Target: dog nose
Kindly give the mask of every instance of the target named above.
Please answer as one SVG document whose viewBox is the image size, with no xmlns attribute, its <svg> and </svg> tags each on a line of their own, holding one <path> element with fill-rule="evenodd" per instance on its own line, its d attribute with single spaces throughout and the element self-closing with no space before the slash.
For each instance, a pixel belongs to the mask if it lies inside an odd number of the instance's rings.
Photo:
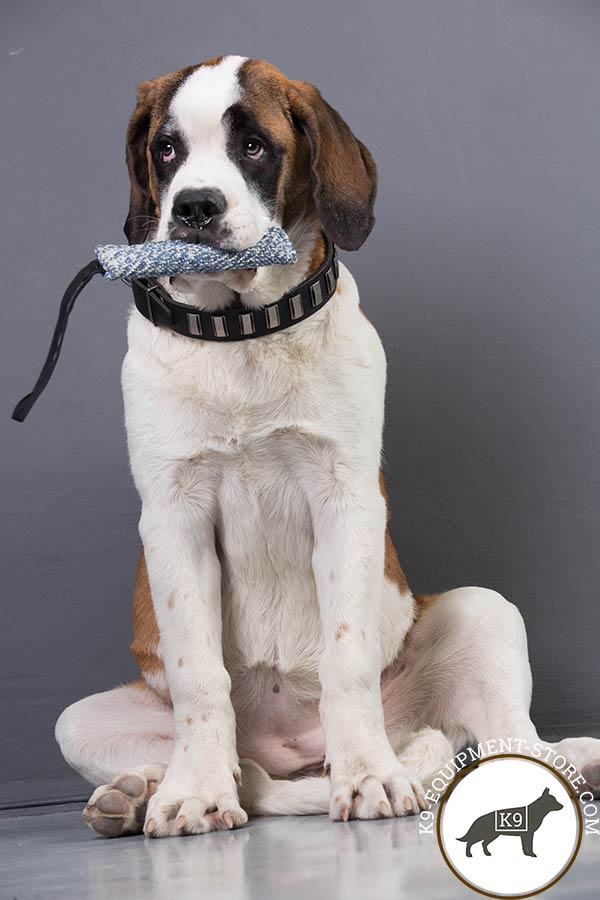
<svg viewBox="0 0 600 900">
<path fill-rule="evenodd" d="M 181 191 L 174 197 L 172 213 L 174 218 L 187 227 L 199 230 L 205 228 L 215 221 L 226 211 L 227 203 L 224 194 L 216 188 L 207 188 L 203 189 L 189 189 Z"/>
</svg>

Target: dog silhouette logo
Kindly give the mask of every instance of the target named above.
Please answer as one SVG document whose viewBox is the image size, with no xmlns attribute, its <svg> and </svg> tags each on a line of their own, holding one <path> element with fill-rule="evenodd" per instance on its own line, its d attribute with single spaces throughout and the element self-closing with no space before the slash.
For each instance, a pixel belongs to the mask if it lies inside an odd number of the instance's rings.
<svg viewBox="0 0 600 900">
<path fill-rule="evenodd" d="M 546 817 L 551 812 L 565 808 L 551 793 L 547 786 L 540 796 L 528 805 L 492 811 L 478 817 L 472 824 L 465 835 L 456 839 L 466 843 L 466 857 L 472 857 L 471 848 L 481 841 L 483 852 L 486 856 L 492 856 L 488 846 L 500 836 L 520 837 L 523 855 L 536 858 L 533 848 L 533 837 Z"/>
<path fill-rule="evenodd" d="M 583 817 L 578 796 L 571 784 L 549 764 L 533 757 L 511 754 L 498 754 L 477 760 L 460 771 L 440 795 L 435 827 L 438 843 L 444 860 L 454 875 L 471 889 L 494 898 L 522 898 L 534 896 L 556 884 L 576 859 L 584 831 Z"/>
</svg>

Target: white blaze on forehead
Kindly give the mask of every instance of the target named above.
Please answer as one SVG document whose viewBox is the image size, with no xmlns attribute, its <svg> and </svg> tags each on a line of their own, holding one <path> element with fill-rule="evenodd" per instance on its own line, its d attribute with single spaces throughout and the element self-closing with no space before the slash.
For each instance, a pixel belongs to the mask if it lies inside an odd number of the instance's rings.
<svg viewBox="0 0 600 900">
<path fill-rule="evenodd" d="M 202 66 L 190 75 L 175 94 L 171 102 L 170 111 L 172 117 L 190 143 L 220 132 L 223 114 L 234 103 L 240 99 L 240 88 L 238 78 L 238 71 L 247 58 L 238 56 L 227 56 L 215 66 Z"/>
<path fill-rule="evenodd" d="M 161 213 L 156 240 L 168 239 L 174 199 L 180 191 L 207 188 L 220 191 L 225 196 L 226 210 L 221 217 L 220 227 L 226 232 L 228 248 L 241 250 L 254 244 L 274 221 L 272 211 L 258 194 L 251 181 L 247 181 L 239 165 L 227 153 L 227 131 L 222 118 L 227 109 L 240 100 L 242 93 L 238 78 L 239 70 L 247 58 L 238 56 L 228 56 L 215 66 L 201 66 L 190 75 L 176 92 L 170 104 L 168 127 L 174 127 L 185 141 L 187 153 L 175 173 L 161 202 Z"/>
</svg>

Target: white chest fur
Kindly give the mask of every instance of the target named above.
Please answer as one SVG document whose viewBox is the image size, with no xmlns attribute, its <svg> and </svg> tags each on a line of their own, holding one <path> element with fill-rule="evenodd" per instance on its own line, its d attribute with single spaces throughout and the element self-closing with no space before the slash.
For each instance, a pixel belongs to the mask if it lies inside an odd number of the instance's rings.
<svg viewBox="0 0 600 900">
<path fill-rule="evenodd" d="M 299 326 L 267 338 L 233 344 L 195 342 L 155 328 L 134 311 L 129 324 L 129 350 L 123 366 L 123 387 L 131 467 L 143 504 L 151 501 L 155 509 L 174 501 L 211 517 L 221 568 L 224 661 L 231 675 L 262 664 L 288 673 L 301 672 L 316 679 L 321 640 L 319 613 L 312 570 L 314 509 L 308 498 L 336 490 L 359 469 L 377 483 L 380 453 L 385 381 L 385 357 L 378 336 L 359 309 L 356 285 L 342 265 L 338 290 L 327 307 Z M 385 662 L 399 645 L 402 636 L 389 627 L 383 636 L 382 657 Z M 399 616 L 398 629 L 405 628 L 404 618 Z"/>
</svg>

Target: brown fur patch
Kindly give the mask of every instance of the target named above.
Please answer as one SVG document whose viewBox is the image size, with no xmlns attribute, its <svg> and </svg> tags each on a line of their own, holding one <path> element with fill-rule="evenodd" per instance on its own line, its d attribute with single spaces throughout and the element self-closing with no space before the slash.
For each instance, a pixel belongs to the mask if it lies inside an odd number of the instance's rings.
<svg viewBox="0 0 600 900">
<path fill-rule="evenodd" d="M 350 631 L 350 625 L 346 622 L 342 622 L 336 630 L 335 635 L 335 641 L 340 640 L 344 635 Z"/>
<path fill-rule="evenodd" d="M 171 99 L 178 88 L 198 66 L 190 66 L 153 80 L 140 83 L 137 90 L 137 104 L 128 125 L 126 147 L 126 157 L 130 180 L 130 205 L 124 229 L 129 242 L 142 242 L 148 234 L 149 220 L 160 215 L 160 202 L 158 189 L 155 181 L 150 151 L 150 143 L 157 129 L 165 119 Z"/>
<path fill-rule="evenodd" d="M 282 72 L 268 62 L 257 59 L 248 59 L 242 66 L 239 73 L 239 81 L 243 94 L 243 101 L 279 145 L 288 150 L 295 139 L 293 125 L 289 117 L 287 95 L 290 82 Z"/>
<path fill-rule="evenodd" d="M 315 86 L 302 81 L 292 81 L 268 62 L 250 58 L 241 68 L 239 78 L 243 93 L 243 101 L 250 109 L 257 120 L 286 153 L 278 187 L 277 202 L 284 229 L 301 217 L 314 215 L 332 239 L 344 249 L 356 249 L 364 242 L 374 223 L 373 208 L 376 191 L 376 168 L 368 149 L 356 138 L 343 118 L 324 99 Z"/>
<path fill-rule="evenodd" d="M 425 604 L 436 599 L 441 595 L 437 594 L 419 594 L 414 597 L 420 603 Z"/>
<path fill-rule="evenodd" d="M 377 185 L 376 167 L 370 153 L 363 143 L 357 139 L 341 115 L 327 103 L 315 86 L 302 81 L 289 82 L 288 93 L 291 115 L 305 138 L 310 153 L 312 193 L 322 226 L 331 239 L 343 249 L 353 250 L 363 245 L 375 222 L 373 211 Z"/>
<path fill-rule="evenodd" d="M 151 142 L 158 128 L 162 126 L 167 118 L 169 106 L 174 94 L 189 76 L 201 66 L 216 66 L 224 57 L 219 55 L 202 63 L 185 67 L 150 81 L 141 82 L 137 90 L 137 104 L 130 120 L 127 133 L 126 156 L 130 179 L 130 206 L 125 225 L 125 232 L 130 242 L 142 242 L 147 234 L 149 219 L 160 216 L 160 197 L 154 174 L 150 150 Z"/>
<path fill-rule="evenodd" d="M 142 548 L 137 570 L 133 601 L 133 624 L 134 636 L 130 648 L 142 673 L 153 674 L 160 671 L 164 671 L 164 665 L 157 652 L 159 641 L 159 635 L 148 577 L 143 548 Z"/>
<path fill-rule="evenodd" d="M 307 272 L 312 273 L 318 270 L 325 260 L 327 251 L 327 247 L 325 237 L 321 232 L 315 242 L 312 250 Z M 335 290 L 338 292 L 339 288 Z"/>
<path fill-rule="evenodd" d="M 306 141 L 302 140 L 295 126 L 291 115 L 288 95 L 291 82 L 277 69 L 269 63 L 256 59 L 249 59 L 240 68 L 239 79 L 243 94 L 243 105 L 247 107 L 260 125 L 285 153 L 277 191 L 277 207 L 285 229 L 303 216 L 318 218 L 311 190 L 310 163 L 310 152 Z"/>
<path fill-rule="evenodd" d="M 380 490 L 386 504 L 386 517 L 387 523 L 385 535 L 385 551 L 384 574 L 387 579 L 397 584 L 399 591 L 404 594 L 409 592 L 409 586 L 405 575 L 399 561 L 398 555 L 393 543 L 389 529 L 389 523 L 391 516 L 387 491 L 382 470 L 380 468 L 379 477 Z"/>
</svg>

